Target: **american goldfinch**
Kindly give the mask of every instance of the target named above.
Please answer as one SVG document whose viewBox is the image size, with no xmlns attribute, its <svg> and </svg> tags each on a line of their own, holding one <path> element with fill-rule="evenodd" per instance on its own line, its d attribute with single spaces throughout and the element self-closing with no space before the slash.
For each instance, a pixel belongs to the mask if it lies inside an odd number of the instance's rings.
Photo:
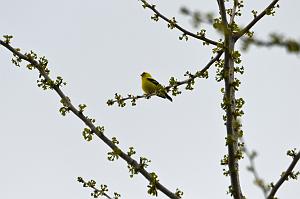
<svg viewBox="0 0 300 199">
<path fill-rule="evenodd" d="M 172 98 L 166 93 L 165 88 L 154 79 L 152 77 L 149 73 L 145 72 L 144 71 L 141 75 L 142 83 L 142 88 L 146 95 L 147 94 L 155 94 L 160 97 L 165 98 L 166 98 L 172 102 Z"/>
</svg>

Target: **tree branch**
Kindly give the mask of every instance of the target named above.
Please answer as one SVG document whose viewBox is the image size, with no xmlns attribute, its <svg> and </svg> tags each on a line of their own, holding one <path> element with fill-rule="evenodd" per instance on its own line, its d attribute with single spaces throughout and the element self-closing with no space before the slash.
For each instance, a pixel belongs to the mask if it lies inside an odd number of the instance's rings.
<svg viewBox="0 0 300 199">
<path fill-rule="evenodd" d="M 277 3 L 280 0 L 273 0 L 269 6 L 262 12 L 257 16 L 244 28 L 238 33 L 234 36 L 234 40 L 236 41 L 251 29 L 259 20 L 267 14 L 270 10 L 274 8 L 274 7 Z"/>
<path fill-rule="evenodd" d="M 254 183 L 261 189 L 263 193 L 265 198 L 267 198 L 267 196 L 269 189 L 267 185 L 265 183 L 263 179 L 259 177 L 258 172 L 257 172 L 254 160 L 256 156 L 257 155 L 255 151 L 250 152 L 247 148 L 245 144 L 243 139 L 240 140 L 244 143 L 243 148 L 244 153 L 245 153 L 249 160 L 250 164 L 250 166 L 248 168 L 249 171 L 253 174 L 254 178 Z"/>
<path fill-rule="evenodd" d="M 206 72 L 214 62 L 216 62 L 220 58 L 224 51 L 219 51 L 215 57 L 211 59 L 201 71 L 200 70 L 198 75 L 193 75 L 189 78 L 185 80 L 178 82 L 173 86 L 167 86 L 166 89 L 168 90 L 175 86 L 180 86 L 188 83 L 192 81 L 196 78 L 200 76 Z"/>
<path fill-rule="evenodd" d="M 139 172 L 151 183 L 152 178 L 150 173 L 141 165 L 134 159 L 125 153 L 119 148 L 107 137 L 101 132 L 97 128 L 89 118 L 83 114 L 83 112 L 74 107 L 70 100 L 64 93 L 60 88 L 60 87 L 54 84 L 52 87 L 64 102 L 66 102 L 69 110 L 74 113 L 77 117 L 91 129 L 91 131 L 114 151 L 118 151 L 118 155 L 130 165 L 131 165 Z M 53 82 L 53 81 L 45 70 L 41 65 L 41 64 L 31 57 L 25 55 L 21 53 L 16 49 L 14 48 L 7 42 L 0 40 L 0 44 L 6 48 L 10 51 L 16 56 L 20 59 L 28 62 L 35 67 L 39 71 L 40 75 L 44 77 L 47 82 Z M 175 199 L 180 199 L 176 194 L 172 192 L 160 183 L 156 181 L 156 188 L 170 198 Z"/>
<path fill-rule="evenodd" d="M 193 26 L 194 28 L 198 28 L 199 27 L 201 23 L 212 24 L 213 24 L 214 18 L 214 14 L 211 12 L 202 13 L 198 11 L 192 11 L 190 10 L 186 7 L 181 7 L 180 10 L 181 14 L 186 15 L 191 17 Z"/>
<path fill-rule="evenodd" d="M 230 18 L 230 22 L 228 23 L 233 24 L 236 12 L 236 11 L 238 4 L 238 0 L 234 0 L 234 4 L 232 10 L 231 17 Z"/>
<path fill-rule="evenodd" d="M 226 15 L 226 11 L 225 7 L 224 0 L 217 0 L 219 8 L 219 11 L 222 19 L 223 25 L 227 28 L 228 23 Z"/>
<path fill-rule="evenodd" d="M 242 40 L 242 46 L 243 50 L 247 50 L 248 48 L 251 44 L 254 45 L 261 47 L 281 47 L 285 48 L 288 52 L 296 54 L 299 54 L 300 52 L 300 42 L 294 39 L 290 38 L 286 38 L 282 35 L 279 35 L 275 33 L 271 33 L 268 40 L 264 40 L 256 38 L 249 38 L 243 37 Z"/>
<path fill-rule="evenodd" d="M 108 192 L 107 186 L 102 184 L 101 186 L 100 184 L 100 189 L 96 187 L 96 181 L 92 180 L 88 181 L 85 181 L 82 177 L 78 177 L 77 180 L 79 182 L 83 184 L 83 187 L 89 187 L 94 190 L 93 191 L 91 194 L 94 198 L 98 198 L 100 196 L 104 196 L 108 199 L 118 199 L 120 196 L 121 195 L 115 192 L 115 197 L 113 197 L 113 198 L 106 193 L 107 192 Z"/>
<path fill-rule="evenodd" d="M 229 172 L 231 184 L 231 189 L 230 191 L 234 198 L 235 199 L 240 199 L 244 198 L 242 192 L 240 184 L 239 176 L 238 151 L 238 133 L 235 127 L 236 121 L 235 110 L 236 112 L 236 104 L 234 83 L 235 79 L 234 74 L 234 63 L 232 55 L 232 52 L 234 52 L 234 48 L 235 42 L 233 38 L 232 31 L 229 29 L 226 14 L 226 9 L 224 4 L 224 0 L 217 0 L 220 14 L 222 19 L 223 27 L 223 34 L 225 38 L 224 46 L 225 50 L 224 66 L 224 70 L 223 75 L 224 73 L 225 90 L 223 102 L 225 104 L 226 120 L 227 141 L 228 155 L 228 162 Z"/>
<path fill-rule="evenodd" d="M 175 87 L 181 86 L 187 84 L 194 81 L 197 78 L 203 77 L 201 76 L 204 75 L 210 67 L 214 63 L 220 58 L 223 53 L 223 51 L 219 51 L 216 56 L 211 59 L 202 70 L 199 71 L 195 74 L 190 74 L 188 78 L 182 81 L 178 81 L 175 83 L 171 85 L 169 85 L 165 87 L 166 91 L 168 91 Z M 120 102 L 120 100 L 122 105 L 124 101 L 130 100 L 134 100 L 134 103 L 136 99 L 144 98 L 148 98 L 157 94 L 153 93 L 153 94 L 145 95 L 147 94 L 141 95 L 135 95 L 137 96 L 132 95 L 128 95 L 128 97 L 124 97 L 124 98 L 116 94 L 115 100 L 110 100 L 108 101 L 108 105 L 111 105 L 117 102 Z"/>
<path fill-rule="evenodd" d="M 267 199 L 274 199 L 274 197 L 276 193 L 281 186 L 288 178 L 292 173 L 293 170 L 300 158 L 300 150 L 293 158 L 293 160 L 287 169 L 280 178 L 277 182 L 272 188 Z"/>
<path fill-rule="evenodd" d="M 155 5 L 153 5 L 149 4 L 146 0 L 140 0 L 143 2 L 143 6 L 144 8 L 148 8 L 152 10 L 157 16 L 161 18 L 165 21 L 169 23 L 167 24 L 172 24 L 173 27 L 176 28 L 186 35 L 190 36 L 192 37 L 203 41 L 216 46 L 218 45 L 218 42 L 217 42 L 213 40 L 209 39 L 202 35 L 195 34 L 183 28 L 176 23 L 176 20 L 174 24 L 174 21 L 169 19 L 158 11 L 155 7 Z"/>
</svg>

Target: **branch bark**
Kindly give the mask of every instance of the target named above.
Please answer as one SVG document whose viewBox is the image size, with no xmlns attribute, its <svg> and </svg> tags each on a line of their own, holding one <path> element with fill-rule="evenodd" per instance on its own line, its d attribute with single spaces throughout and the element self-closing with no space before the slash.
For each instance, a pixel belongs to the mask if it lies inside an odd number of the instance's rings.
<svg viewBox="0 0 300 199">
<path fill-rule="evenodd" d="M 240 184 L 239 175 L 239 166 L 237 157 L 238 145 L 238 137 L 236 129 L 234 128 L 236 120 L 234 113 L 236 108 L 235 97 L 235 90 L 233 86 L 234 82 L 234 62 L 231 53 L 234 52 L 234 48 L 235 42 L 231 31 L 228 26 L 228 23 L 226 15 L 226 9 L 224 4 L 224 0 L 217 0 L 222 21 L 224 28 L 224 32 L 225 41 L 224 46 L 225 50 L 224 67 L 224 76 L 225 84 L 224 103 L 227 103 L 226 110 L 226 123 L 227 137 L 228 157 L 228 161 L 229 173 L 231 182 L 232 194 L 235 199 L 242 199 L 243 196 Z"/>
</svg>

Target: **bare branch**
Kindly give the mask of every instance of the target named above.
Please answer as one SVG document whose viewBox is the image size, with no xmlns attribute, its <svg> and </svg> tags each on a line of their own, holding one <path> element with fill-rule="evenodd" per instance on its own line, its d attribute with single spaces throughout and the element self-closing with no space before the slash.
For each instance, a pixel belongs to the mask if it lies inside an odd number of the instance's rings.
<svg viewBox="0 0 300 199">
<path fill-rule="evenodd" d="M 276 193 L 281 186 L 288 178 L 292 173 L 293 170 L 300 158 L 300 150 L 293 158 L 293 160 L 287 169 L 280 178 L 277 182 L 272 188 L 267 199 L 274 199 L 274 197 Z"/>
<path fill-rule="evenodd" d="M 60 98 L 66 102 L 69 109 L 72 112 L 84 123 L 90 128 L 93 134 L 97 135 L 98 139 L 99 138 L 106 144 L 114 151 L 118 151 L 118 155 L 130 165 L 131 165 L 139 172 L 150 182 L 151 182 L 151 174 L 142 166 L 134 159 L 128 155 L 115 145 L 111 140 L 98 130 L 91 120 L 90 120 L 84 115 L 82 111 L 80 111 L 72 104 L 70 100 L 64 93 L 60 88 L 59 86 L 53 84 L 52 88 L 60 97 Z M 52 82 L 54 80 L 52 80 L 44 69 L 36 60 L 29 56 L 24 55 L 14 48 L 7 42 L 0 40 L 0 44 L 6 48 L 19 58 L 28 62 L 35 67 L 39 71 L 40 75 L 44 77 L 46 81 Z M 157 182 L 156 185 L 157 189 L 164 193 L 166 195 L 170 198 L 175 199 L 179 199 L 179 197 L 164 186 L 161 183 Z"/>
<path fill-rule="evenodd" d="M 155 5 L 150 5 L 147 1 L 143 0 L 142 0 L 143 4 L 144 7 L 147 8 L 151 9 L 157 16 L 161 18 L 165 21 L 172 25 L 186 35 L 190 36 L 194 38 L 198 39 L 210 44 L 217 46 L 218 44 L 219 43 L 213 40 L 209 39 L 202 35 L 195 34 L 183 28 L 176 23 L 174 23 L 174 21 L 169 19 L 158 11 L 155 7 Z"/>
<path fill-rule="evenodd" d="M 235 41 L 236 41 L 251 29 L 259 20 L 267 14 L 270 10 L 274 8 L 274 7 L 277 3 L 280 0 L 273 0 L 269 6 L 262 12 L 257 16 L 244 28 L 238 33 L 234 36 Z"/>
</svg>

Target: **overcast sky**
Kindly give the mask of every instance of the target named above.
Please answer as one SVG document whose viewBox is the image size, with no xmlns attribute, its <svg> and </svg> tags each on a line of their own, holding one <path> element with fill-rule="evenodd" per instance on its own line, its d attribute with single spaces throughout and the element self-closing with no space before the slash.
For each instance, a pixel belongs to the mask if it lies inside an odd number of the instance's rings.
<svg viewBox="0 0 300 199">
<path fill-rule="evenodd" d="M 106 101 L 116 94 L 142 94 L 139 75 L 144 71 L 148 71 L 163 84 L 167 84 L 170 77 L 174 76 L 180 80 L 184 79 L 183 74 L 188 70 L 192 72 L 199 70 L 210 60 L 212 47 L 202 46 L 202 42 L 190 38 L 189 42 L 179 41 L 180 31 L 168 29 L 164 21 L 155 22 L 149 18 L 152 14 L 150 10 L 144 10 L 139 1 L 95 0 L 80 1 L 76 0 L 53 0 L 49 1 L 37 0 L 11 0 L 1 2 L 1 35 L 14 35 L 12 46 L 21 48 L 23 53 L 32 49 L 41 56 L 45 55 L 49 60 L 49 68 L 53 78 L 60 74 L 68 84 L 63 89 L 75 105 L 87 103 L 87 115 L 96 119 L 97 124 L 105 126 L 105 134 L 109 137 L 117 137 L 120 142 L 120 146 L 125 152 L 132 145 L 137 151 L 136 159 L 142 156 L 152 160 L 149 171 L 154 171 L 159 175 L 160 182 L 172 190 L 179 188 L 184 192 L 184 198 L 231 198 L 226 193 L 230 178 L 224 177 L 220 160 L 227 151 L 225 144 L 226 131 L 221 117 L 224 113 L 220 107 L 222 96 L 220 91 L 224 82 L 216 83 L 214 66 L 209 71 L 209 80 L 197 80 L 194 91 L 185 91 L 170 102 L 154 96 L 149 100 L 141 99 L 134 108 L 129 105 L 124 108 L 106 106 Z M 59 113 L 60 104 L 57 94 L 51 91 L 43 91 L 35 85 L 38 75 L 37 71 L 29 71 L 24 67 L 18 68 L 11 64 L 11 53 L 1 46 L 0 51 L 1 124 L 0 155 L 0 198 L 6 199 L 27 198 L 35 199 L 70 198 L 89 198 L 90 189 L 84 188 L 76 180 L 77 176 L 81 176 L 85 179 L 94 179 L 100 184 L 108 184 L 109 193 L 118 192 L 125 198 L 153 198 L 147 194 L 147 182 L 140 174 L 130 179 L 126 163 L 122 159 L 111 163 L 107 159 L 107 154 L 110 150 L 102 141 L 96 138 L 91 142 L 86 142 L 82 136 L 83 123 L 71 114 L 63 118 Z M 284 49 L 251 47 L 249 52 L 241 54 L 246 73 L 240 77 L 242 84 L 236 96 L 245 98 L 243 125 L 247 146 L 258 151 L 256 163 L 259 174 L 268 182 L 276 182 L 292 160 L 286 156 L 286 151 L 295 147 L 299 149 L 300 137 L 299 56 L 288 54 Z M 257 37 L 266 38 L 270 32 L 277 32 L 299 40 L 299 1 L 282 1 L 274 17 L 266 16 L 253 29 Z M 197 32 L 191 25 L 188 17 L 182 16 L 179 12 L 181 6 L 205 12 L 212 11 L 217 14 L 217 1 L 197 1 L 193 0 L 177 1 L 165 0 L 163 1 L 152 1 L 162 13 L 169 17 L 175 16 L 178 23 L 190 30 Z M 240 162 L 240 171 L 242 191 L 249 198 L 263 198 L 262 192 L 253 183 L 253 177 L 246 169 L 249 160 L 246 158 Z M 251 10 L 261 11 L 271 1 L 245 1 L 244 15 L 237 21 L 242 25 L 246 25 L 252 18 Z M 300 192 L 300 181 L 290 181 L 285 183 L 278 192 L 278 198 L 298 199 Z M 212 29 L 206 29 L 209 37 L 218 40 L 220 36 Z M 159 193 L 159 198 L 166 198 L 163 194 Z"/>
</svg>

